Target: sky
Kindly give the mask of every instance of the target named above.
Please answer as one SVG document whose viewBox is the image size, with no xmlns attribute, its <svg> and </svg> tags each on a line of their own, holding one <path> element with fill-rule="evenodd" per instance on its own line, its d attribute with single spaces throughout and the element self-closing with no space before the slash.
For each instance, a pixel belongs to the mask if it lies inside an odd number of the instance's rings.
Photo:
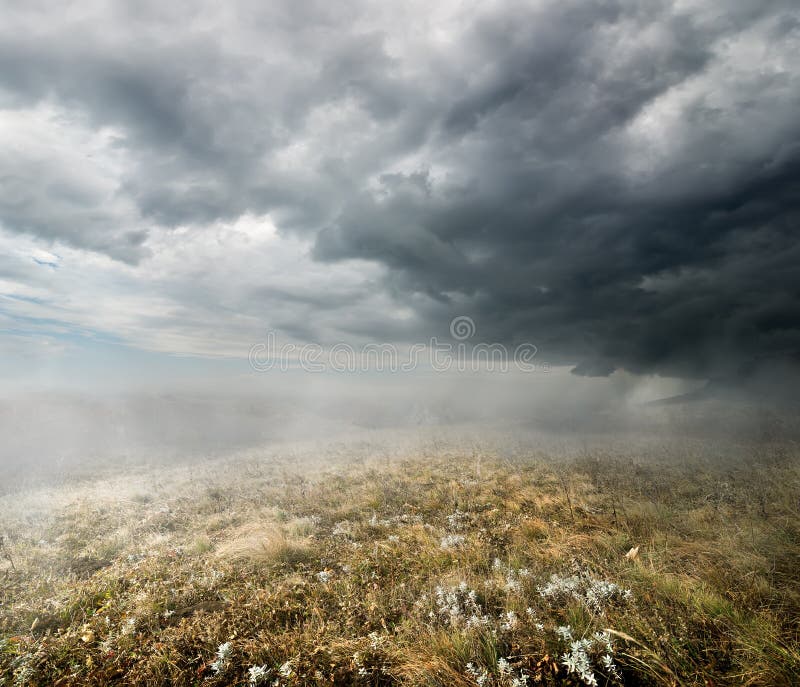
<svg viewBox="0 0 800 687">
<path fill-rule="evenodd" d="M 248 352 L 271 331 L 282 342 L 410 345 L 449 336 L 452 318 L 468 316 L 475 326 L 471 343 L 534 344 L 540 359 L 587 377 L 627 374 L 694 380 L 734 376 L 765 362 L 796 363 L 800 348 L 800 8 L 795 0 L 600 0 L 325 2 L 314 0 L 133 2 L 0 0 L 0 382 L 5 386 L 89 385 L 102 378 L 115 388 L 150 379 L 249 376 Z"/>
</svg>

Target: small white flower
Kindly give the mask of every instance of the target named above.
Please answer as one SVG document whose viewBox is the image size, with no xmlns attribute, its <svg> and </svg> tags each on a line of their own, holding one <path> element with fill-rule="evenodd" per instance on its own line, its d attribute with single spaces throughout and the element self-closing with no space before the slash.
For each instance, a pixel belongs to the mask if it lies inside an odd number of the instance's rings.
<svg viewBox="0 0 800 687">
<path fill-rule="evenodd" d="M 487 682 L 489 677 L 488 672 L 485 668 L 478 668 L 472 663 L 467 663 L 465 667 L 466 672 L 474 679 L 479 687 L 483 687 Z"/>
<path fill-rule="evenodd" d="M 448 529 L 455 532 L 462 531 L 468 522 L 468 518 L 467 514 L 460 511 L 461 510 L 457 510 L 452 514 L 447 516 Z"/>
<path fill-rule="evenodd" d="M 217 656 L 216 660 L 210 666 L 215 673 L 219 673 L 225 670 L 226 667 L 232 653 L 232 646 L 230 642 L 226 642 L 219 645 L 216 656 Z"/>
<path fill-rule="evenodd" d="M 251 685 L 258 685 L 266 679 L 271 671 L 265 664 L 260 666 L 253 666 L 248 669 L 249 683 Z"/>
<path fill-rule="evenodd" d="M 569 576 L 565 577 L 553 574 L 547 584 L 538 587 L 540 596 L 548 599 L 552 602 L 561 602 L 571 598 L 580 601 L 592 612 L 602 614 L 609 603 L 616 601 L 631 601 L 633 596 L 631 590 L 625 589 L 614 583 L 603 580 L 598 580 L 584 574 Z"/>
<path fill-rule="evenodd" d="M 519 623 L 518 618 L 513 610 L 510 610 L 505 613 L 503 622 L 501 624 L 500 629 L 505 632 L 511 631 L 517 627 Z"/>
<path fill-rule="evenodd" d="M 340 536 L 349 537 L 351 533 L 350 523 L 347 521 L 341 521 L 336 523 L 332 531 L 333 536 Z"/>
<path fill-rule="evenodd" d="M 465 543 L 465 536 L 458 534 L 450 534 L 442 538 L 440 543 L 440 547 L 446 550 L 458 548 Z"/>
<path fill-rule="evenodd" d="M 556 631 L 561 639 L 569 644 L 569 650 L 561 655 L 561 662 L 568 674 L 574 674 L 587 686 L 594 687 L 598 684 L 596 676 L 593 671 L 593 662 L 601 666 L 616 679 L 621 679 L 613 662 L 613 649 L 611 633 L 605 632 L 596 632 L 589 638 L 574 639 L 571 630 L 568 626 L 560 626 Z"/>
<path fill-rule="evenodd" d="M 564 641 L 572 641 L 573 637 L 571 627 L 567 625 L 568 626 L 560 626 L 556 628 L 556 632 L 560 638 Z"/>
<path fill-rule="evenodd" d="M 490 620 L 484 613 L 478 601 L 476 592 L 472 590 L 462 581 L 457 587 L 445 588 L 441 586 L 436 587 L 434 595 L 439 617 L 453 627 L 460 626 L 472 627 L 488 625 Z"/>
</svg>

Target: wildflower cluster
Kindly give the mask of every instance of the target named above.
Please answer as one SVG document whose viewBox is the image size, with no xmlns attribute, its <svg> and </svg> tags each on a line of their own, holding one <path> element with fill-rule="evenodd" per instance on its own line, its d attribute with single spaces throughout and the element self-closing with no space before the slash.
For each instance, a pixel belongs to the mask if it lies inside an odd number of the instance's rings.
<svg viewBox="0 0 800 687">
<path fill-rule="evenodd" d="M 470 589 L 465 582 L 461 582 L 458 586 L 449 588 L 437 586 L 435 590 L 435 601 L 437 609 L 438 617 L 454 627 L 464 626 L 469 628 L 488 625 L 490 621 L 489 616 L 484 614 L 475 591 Z M 432 612 L 433 618 L 437 615 Z"/>
<path fill-rule="evenodd" d="M 516 614 L 512 609 L 504 613 L 501 617 L 500 630 L 504 632 L 509 632 L 517 628 L 520 622 Z"/>
<path fill-rule="evenodd" d="M 230 642 L 226 642 L 219 645 L 217 650 L 216 659 L 209 667 L 216 673 L 221 673 L 227 668 L 232 652 L 232 646 Z"/>
<path fill-rule="evenodd" d="M 479 687 L 484 687 L 487 683 L 489 679 L 489 674 L 485 667 L 478 668 L 471 662 L 466 664 L 465 669 L 466 673 L 471 676 Z"/>
<path fill-rule="evenodd" d="M 358 651 L 353 654 L 353 662 L 356 667 L 359 677 L 365 678 L 371 675 L 384 673 L 385 667 L 383 649 L 384 643 L 386 638 L 375 632 L 368 634 L 369 643 L 369 647 L 361 651 Z"/>
<path fill-rule="evenodd" d="M 446 517 L 448 529 L 452 532 L 457 532 L 464 531 L 469 523 L 469 516 L 465 513 L 457 509 L 455 512 Z"/>
<path fill-rule="evenodd" d="M 128 618 L 122 623 L 120 631 L 122 635 L 131 635 L 135 633 L 138 621 L 137 618 L 132 616 Z"/>
<path fill-rule="evenodd" d="M 528 676 L 521 670 L 517 673 L 511 664 L 508 659 L 502 657 L 498 659 L 496 667 L 496 682 L 491 682 L 491 673 L 484 667 L 480 667 L 471 662 L 466 664 L 465 671 L 468 675 L 474 679 L 478 687 L 485 687 L 490 684 L 497 684 L 512 687 L 525 687 L 528 683 Z"/>
<path fill-rule="evenodd" d="M 537 588 L 541 597 L 546 599 L 553 603 L 560 603 L 572 599 L 580 601 L 592 612 L 602 614 L 607 606 L 612 602 L 628 601 L 632 600 L 632 592 L 628 589 L 624 589 L 615 583 L 602 580 L 597 580 L 586 574 L 579 574 L 568 576 L 561 576 L 553 574 L 548 583 Z"/>
<path fill-rule="evenodd" d="M 501 657 L 498 660 L 497 665 L 498 673 L 505 685 L 506 683 L 510 687 L 523 687 L 528 684 L 528 678 L 520 669 L 518 676 L 515 672 L 513 668 L 507 659 Z"/>
<path fill-rule="evenodd" d="M 569 674 L 575 675 L 586 685 L 590 687 L 596 687 L 598 683 L 594 670 L 599 666 L 602 673 L 607 677 L 619 681 L 621 678 L 613 659 L 614 651 L 611 635 L 607 632 L 596 632 L 589 637 L 575 639 L 570 626 L 560 626 L 556 631 L 560 639 L 568 646 L 568 650 L 561 655 L 561 662 Z"/>
<path fill-rule="evenodd" d="M 351 524 L 347 521 L 340 521 L 334 524 L 332 531 L 332 536 L 341 536 L 347 538 L 352 537 L 352 529 Z"/>
<path fill-rule="evenodd" d="M 493 564 L 493 569 L 500 572 L 505 575 L 505 579 L 504 590 L 510 593 L 521 593 L 523 589 L 523 580 L 530 578 L 531 574 L 527 568 L 515 569 L 503 563 L 499 558 L 495 558 Z"/>
<path fill-rule="evenodd" d="M 380 519 L 373 513 L 369 521 L 369 525 L 372 527 L 389 527 L 401 525 L 421 524 L 423 521 L 420 515 L 403 514 L 392 516 L 388 518 Z"/>
<path fill-rule="evenodd" d="M 463 546 L 466 540 L 464 535 L 456 534 L 449 534 L 442 538 L 440 543 L 440 547 L 446 550 L 458 548 Z"/>
<path fill-rule="evenodd" d="M 544 631 L 545 626 L 539 619 L 536 610 L 531 607 L 527 607 L 525 613 L 526 615 L 536 629 L 540 632 Z"/>
<path fill-rule="evenodd" d="M 260 684 L 267 679 L 271 671 L 265 664 L 260 666 L 253 666 L 248 669 L 248 681 L 250 685 L 255 686 Z"/>
</svg>

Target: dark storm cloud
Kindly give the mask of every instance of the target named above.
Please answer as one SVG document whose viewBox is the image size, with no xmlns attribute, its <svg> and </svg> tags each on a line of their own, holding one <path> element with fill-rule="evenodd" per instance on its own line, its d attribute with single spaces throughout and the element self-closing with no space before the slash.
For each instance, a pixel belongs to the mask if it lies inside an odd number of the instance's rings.
<svg viewBox="0 0 800 687">
<path fill-rule="evenodd" d="M 6 4 L 4 28 L 0 30 L 0 104 L 10 110 L 48 105 L 72 112 L 89 129 L 112 128 L 111 150 L 121 158 L 113 194 L 96 179 L 46 166 L 24 148 L 0 157 L 2 178 L 13 182 L 0 193 L 0 223 L 8 229 L 63 241 L 130 262 L 147 260 L 149 228 L 197 225 L 268 212 L 280 231 L 312 240 L 314 257 L 323 263 L 360 258 L 386 266 L 383 282 L 370 284 L 415 313 L 404 330 L 361 311 L 339 320 L 339 330 L 411 340 L 442 334 L 454 314 L 473 316 L 482 341 L 534 342 L 548 361 L 574 363 L 578 374 L 603 375 L 616 369 L 698 376 L 725 374 L 764 358 L 796 358 L 800 349 L 800 281 L 796 232 L 800 218 L 800 82 L 795 66 L 800 55 L 800 14 L 794 1 L 740 1 L 725 3 L 606 0 L 599 2 L 500 3 L 450 12 L 448 23 L 424 4 L 404 15 L 366 2 L 339 9 L 323 3 L 231 3 L 227 11 L 177 4 L 165 9 L 145 3 L 133 10 L 64 11 L 61 18 L 27 4 Z M 269 286 L 268 297 L 321 312 L 348 311 L 350 294 L 280 293 Z M 265 294 L 256 280 L 247 294 Z"/>
<path fill-rule="evenodd" d="M 788 5 L 741 6 L 710 25 L 664 11 L 664 5 L 640 4 L 632 16 L 622 4 L 610 3 L 598 8 L 553 6 L 545 22 L 520 22 L 518 17 L 492 17 L 489 25 L 477 25 L 473 32 L 488 76 L 458 96 L 444 112 L 436 137 L 461 181 L 444 187 L 435 199 L 391 184 L 378 201 L 354 200 L 337 222 L 319 235 L 316 254 L 327 259 L 355 255 L 383 260 L 410 289 L 425 291 L 446 302 L 453 293 L 465 295 L 484 337 L 512 341 L 530 338 L 551 358 L 577 361 L 576 374 L 607 375 L 616 368 L 690 375 L 729 374 L 748 362 L 771 357 L 796 357 L 800 351 L 800 285 L 795 234 L 800 221 L 798 172 L 800 129 L 789 113 L 798 103 L 800 82 L 785 71 L 739 83 L 715 83 L 718 45 L 761 22 L 786 40 L 783 56 L 798 55 L 798 34 Z M 624 132 L 648 106 L 686 83 L 701 82 L 701 92 L 684 106 L 677 129 L 663 131 L 670 152 L 663 167 L 626 174 Z M 731 89 L 733 100 L 725 109 L 706 105 L 704 90 Z M 655 44 L 637 45 L 634 36 L 657 26 L 661 36 Z M 734 71 L 758 70 L 758 64 L 730 64 Z M 750 127 L 773 128 L 766 136 Z M 646 145 L 636 154 L 649 155 Z"/>
</svg>

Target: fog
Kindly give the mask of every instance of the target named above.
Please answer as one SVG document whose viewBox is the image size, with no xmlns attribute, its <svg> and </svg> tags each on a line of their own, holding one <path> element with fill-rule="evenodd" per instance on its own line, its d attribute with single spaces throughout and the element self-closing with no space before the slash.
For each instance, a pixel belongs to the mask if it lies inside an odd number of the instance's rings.
<svg viewBox="0 0 800 687">
<path fill-rule="evenodd" d="M 138 466 L 196 462 L 230 455 L 243 450 L 270 452 L 290 448 L 295 442 L 364 442 L 378 450 L 392 443 L 414 445 L 440 440 L 465 446 L 488 443 L 525 446 L 534 452 L 548 446 L 603 447 L 612 442 L 620 446 L 646 439 L 652 443 L 678 443 L 689 438 L 750 445 L 799 437 L 796 410 L 790 395 L 774 393 L 778 386 L 764 377 L 747 385 L 638 376 L 620 372 L 598 380 L 572 375 L 566 367 L 535 373 L 428 373 L 313 374 L 300 371 L 253 374 L 247 385 L 199 384 L 122 391 L 38 390 L 5 395 L 0 401 L 2 485 L 4 492 L 42 481 L 55 482 L 86 478 Z"/>
</svg>

